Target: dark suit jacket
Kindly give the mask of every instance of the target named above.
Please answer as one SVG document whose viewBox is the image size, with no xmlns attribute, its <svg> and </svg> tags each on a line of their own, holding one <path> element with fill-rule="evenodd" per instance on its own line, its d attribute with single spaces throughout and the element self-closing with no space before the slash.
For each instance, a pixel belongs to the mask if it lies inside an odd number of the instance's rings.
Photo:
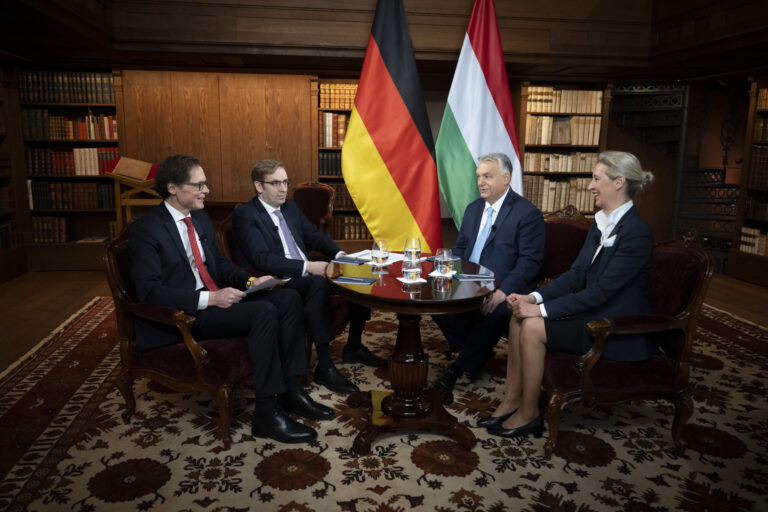
<svg viewBox="0 0 768 512">
<path fill-rule="evenodd" d="M 533 204 L 510 189 L 494 222 L 494 226 L 482 250 L 479 263 L 483 266 L 491 269 L 500 281 L 500 288 L 505 294 L 516 293 L 529 293 L 538 281 L 544 255 L 545 235 L 545 226 L 542 214 Z M 473 202 L 466 208 L 461 227 L 453 252 L 455 256 L 468 259 L 472 253 L 485 208 L 485 200 L 481 198 Z"/>
<path fill-rule="evenodd" d="M 632 206 L 621 218 L 609 236 L 617 235 L 612 247 L 603 247 L 594 268 L 590 270 L 592 258 L 599 244 L 600 233 L 595 222 L 591 226 L 584 244 L 577 258 L 569 270 L 538 290 L 543 298 L 548 317 L 552 319 L 577 315 L 584 318 L 585 322 L 607 318 L 649 314 L 648 286 L 652 268 L 654 243 L 652 230 Z M 604 356 L 609 359 L 624 360 L 645 359 L 654 351 L 647 338 L 633 337 L 630 343 L 612 343 L 609 337 Z M 587 338 L 587 346 L 582 347 L 585 352 L 590 346 Z"/>
<path fill-rule="evenodd" d="M 196 315 L 199 293 L 195 288 L 195 278 L 184 250 L 180 234 L 171 215 L 164 204 L 159 204 L 149 213 L 135 221 L 130 228 L 130 245 L 132 262 L 131 277 L 135 287 L 138 300 L 143 303 L 180 309 L 191 315 Z M 207 214 L 203 210 L 191 212 L 192 220 L 203 247 L 208 272 L 219 287 L 233 287 L 242 290 L 246 288 L 250 274 L 232 263 L 223 256 L 218 245 L 217 237 Z M 181 340 L 177 329 L 135 319 L 138 350 L 146 350 L 174 343 Z"/>
<path fill-rule="evenodd" d="M 301 276 L 303 268 L 303 261 L 286 258 L 284 250 L 274 223 L 270 215 L 258 198 L 254 198 L 248 202 L 240 205 L 234 210 L 232 219 L 238 263 L 248 268 L 274 275 L 289 276 Z M 308 255 L 309 251 L 316 251 L 333 258 L 341 249 L 327 234 L 321 231 L 306 218 L 293 200 L 287 200 L 280 209 L 297 244 L 304 254 Z"/>
</svg>

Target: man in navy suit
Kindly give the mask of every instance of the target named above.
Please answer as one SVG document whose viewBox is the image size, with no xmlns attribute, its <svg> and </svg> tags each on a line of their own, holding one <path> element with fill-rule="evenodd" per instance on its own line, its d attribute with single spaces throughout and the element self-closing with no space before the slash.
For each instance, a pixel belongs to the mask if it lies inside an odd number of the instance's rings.
<svg viewBox="0 0 768 512">
<path fill-rule="evenodd" d="M 255 278 L 222 256 L 210 219 L 203 210 L 205 198 L 209 192 L 204 171 L 195 157 L 175 154 L 167 158 L 160 166 L 155 177 L 155 189 L 165 200 L 130 226 L 131 276 L 138 299 L 143 303 L 180 309 L 195 317 L 191 334 L 196 338 L 205 339 L 247 336 L 248 349 L 254 375 L 253 387 L 256 400 L 252 426 L 253 435 L 290 443 L 312 441 L 318 432 L 289 417 L 290 412 L 312 420 L 331 419 L 333 410 L 312 400 L 300 387 L 299 378 L 307 369 L 303 346 L 302 306 L 299 295 L 293 290 L 258 291 L 246 296 L 245 290 L 270 277 Z M 178 330 L 136 318 L 137 351 L 146 351 L 182 341 Z"/>
<path fill-rule="evenodd" d="M 456 360 L 434 382 L 435 387 L 451 391 L 459 377 L 465 373 L 472 379 L 476 379 L 487 361 L 492 355 L 494 347 L 508 325 L 510 313 L 504 301 L 509 293 L 528 293 L 537 283 L 544 254 L 545 228 L 542 213 L 531 203 L 510 189 L 512 165 L 506 154 L 494 153 L 480 157 L 476 171 L 478 187 L 481 198 L 469 204 L 466 209 L 453 253 L 455 256 L 472 261 L 493 271 L 499 285 L 484 303 L 481 311 L 455 315 L 437 315 L 433 317 L 445 335 L 451 350 L 459 353 Z"/>
<path fill-rule="evenodd" d="M 309 260 L 310 251 L 319 252 L 330 259 L 345 254 L 328 235 L 317 228 L 304 216 L 295 202 L 286 199 L 290 181 L 282 163 L 274 160 L 262 160 L 254 165 L 251 171 L 251 180 L 257 195 L 252 200 L 237 207 L 232 215 L 238 262 L 250 268 L 272 274 L 291 277 L 284 287 L 300 292 L 306 309 L 309 328 L 317 350 L 318 361 L 314 376 L 315 381 L 335 392 L 346 394 L 358 391 L 358 387 L 339 372 L 332 362 L 329 345 L 333 337 L 328 297 L 333 291 L 325 275 L 327 262 Z M 386 365 L 386 361 L 372 354 L 361 342 L 362 332 L 365 322 L 370 316 L 370 310 L 351 303 L 349 337 L 343 352 L 343 361 L 348 364 L 357 362 L 378 367 Z"/>
</svg>

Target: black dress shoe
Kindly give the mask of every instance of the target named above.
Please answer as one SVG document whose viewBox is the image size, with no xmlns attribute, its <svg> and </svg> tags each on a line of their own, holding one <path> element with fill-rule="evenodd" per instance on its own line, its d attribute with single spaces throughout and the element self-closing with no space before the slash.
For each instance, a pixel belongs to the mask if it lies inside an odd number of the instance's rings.
<svg viewBox="0 0 768 512">
<path fill-rule="evenodd" d="M 433 386 L 435 388 L 442 389 L 448 391 L 452 391 L 458 378 L 462 375 L 463 371 L 457 368 L 450 366 L 444 370 L 438 378 L 434 381 Z"/>
<path fill-rule="evenodd" d="M 491 416 L 478 420 L 477 425 L 479 427 L 486 428 L 503 423 L 507 419 L 518 410 L 516 409 L 511 412 L 497 417 Z"/>
<path fill-rule="evenodd" d="M 383 367 L 387 365 L 387 360 L 374 355 L 368 348 L 362 345 L 360 345 L 348 351 L 346 347 L 342 351 L 343 363 L 347 364 L 358 363 L 372 367 Z"/>
<path fill-rule="evenodd" d="M 314 381 L 324 386 L 334 392 L 341 394 L 350 394 L 359 391 L 359 388 L 353 383 L 343 376 L 335 366 L 332 365 L 325 369 L 315 369 Z"/>
<path fill-rule="evenodd" d="M 305 418 L 315 421 L 333 419 L 334 413 L 332 409 L 315 401 L 306 393 L 302 389 L 297 389 L 278 395 L 278 403 L 287 413 L 294 413 Z"/>
<path fill-rule="evenodd" d="M 300 443 L 312 441 L 317 437 L 317 432 L 313 429 L 293 419 L 285 412 L 277 408 L 274 414 L 265 416 L 261 415 L 254 411 L 252 426 L 252 436 L 262 438 L 269 438 L 282 443 Z"/>
<path fill-rule="evenodd" d="M 542 437 L 543 425 L 542 415 L 539 415 L 530 422 L 520 427 L 514 428 L 504 428 L 499 424 L 488 427 L 487 431 L 494 435 L 508 438 L 512 438 L 522 436 L 532 432 L 537 439 L 538 438 Z"/>
</svg>

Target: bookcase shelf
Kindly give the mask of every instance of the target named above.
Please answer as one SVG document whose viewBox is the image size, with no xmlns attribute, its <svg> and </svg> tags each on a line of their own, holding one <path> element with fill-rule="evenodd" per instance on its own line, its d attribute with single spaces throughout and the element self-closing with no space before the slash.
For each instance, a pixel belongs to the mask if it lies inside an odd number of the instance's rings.
<svg viewBox="0 0 768 512">
<path fill-rule="evenodd" d="M 594 212 L 594 201 L 591 194 L 586 190 L 599 152 L 604 150 L 606 144 L 608 107 L 611 97 L 609 88 L 601 89 L 562 85 L 533 85 L 525 81 L 519 88 L 520 108 L 518 126 L 519 146 L 523 171 L 524 196 L 544 212 L 556 211 L 572 203 L 583 213 L 590 214 Z"/>
<path fill-rule="evenodd" d="M 731 276 L 763 286 L 768 286 L 768 274 L 765 270 L 768 266 L 768 77 L 760 77 L 751 82 L 749 94 L 749 108 L 745 135 L 746 147 L 741 178 L 741 190 L 736 225 L 736 232 L 740 238 L 733 245 L 728 257 L 726 271 Z"/>
<path fill-rule="evenodd" d="M 345 251 L 349 252 L 371 247 L 372 238 L 346 188 L 341 171 L 341 151 L 348 121 L 350 116 L 357 88 L 357 80 L 320 80 L 318 84 L 317 111 L 317 169 L 316 176 L 317 180 L 334 188 L 335 192 L 333 221 L 329 233 Z"/>
</svg>

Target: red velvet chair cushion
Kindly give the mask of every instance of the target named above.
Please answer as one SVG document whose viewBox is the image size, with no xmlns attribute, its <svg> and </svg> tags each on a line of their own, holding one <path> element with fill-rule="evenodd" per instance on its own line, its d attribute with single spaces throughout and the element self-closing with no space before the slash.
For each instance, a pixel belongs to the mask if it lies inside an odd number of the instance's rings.
<svg viewBox="0 0 768 512">
<path fill-rule="evenodd" d="M 583 227 L 577 226 L 571 223 L 553 220 L 548 220 L 545 225 L 546 235 L 545 253 L 542 264 L 542 274 L 548 278 L 553 278 L 568 270 L 576 258 L 584 243 L 588 230 Z"/>
<path fill-rule="evenodd" d="M 207 363 L 203 365 L 203 377 L 206 382 L 216 386 L 227 383 L 231 384 L 237 382 L 252 372 L 250 359 L 244 356 L 247 352 L 247 338 L 227 338 L 198 341 L 198 344 L 206 350 L 208 355 Z M 184 343 L 178 343 L 172 345 L 141 353 L 134 354 L 131 366 L 132 370 L 152 370 L 177 379 L 189 381 L 196 380 L 194 361 Z"/>
<path fill-rule="evenodd" d="M 675 370 L 673 361 L 662 355 L 656 355 L 646 361 L 640 362 L 624 362 L 601 359 L 593 368 L 591 372 L 591 381 L 594 389 L 610 392 L 619 390 L 628 391 L 634 389 L 647 391 L 667 388 L 671 389 L 675 381 Z M 577 370 L 575 362 L 580 356 L 572 354 L 548 352 L 544 375 L 544 381 L 546 385 L 564 392 L 580 389 L 580 376 Z"/>
</svg>

